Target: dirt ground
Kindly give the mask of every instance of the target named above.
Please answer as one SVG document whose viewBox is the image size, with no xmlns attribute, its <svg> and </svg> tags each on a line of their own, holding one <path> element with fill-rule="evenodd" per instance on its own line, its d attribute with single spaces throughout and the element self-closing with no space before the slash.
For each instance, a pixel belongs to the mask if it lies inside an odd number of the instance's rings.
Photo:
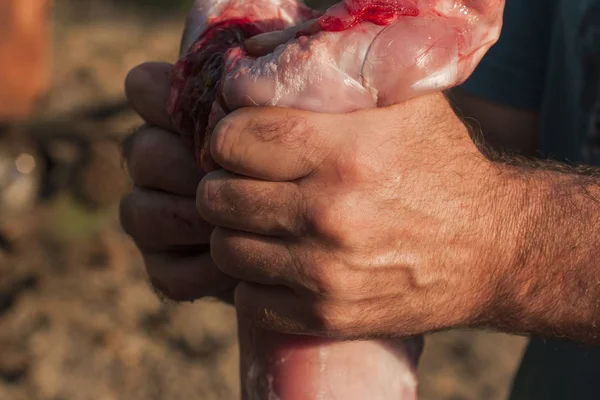
<svg viewBox="0 0 600 400">
<path fill-rule="evenodd" d="M 179 305 L 161 302 L 148 286 L 140 258 L 133 245 L 118 228 L 116 202 L 127 181 L 119 157 L 119 141 L 140 122 L 123 106 L 122 83 L 128 69 L 145 60 L 173 61 L 176 55 L 183 16 L 181 11 L 150 13 L 136 11 L 133 2 L 122 2 L 120 6 L 109 6 L 100 1 L 65 1 L 58 4 L 54 42 L 53 89 L 32 122 L 13 129 L 24 137 L 29 134 L 42 141 L 64 165 L 77 164 L 76 173 L 53 171 L 54 189 L 46 202 L 35 209 L 3 217 L 2 224 L 12 245 L 0 251 L 0 400 L 138 400 L 237 399 L 237 350 L 233 309 L 213 301 Z M 505 399 L 525 344 L 525 339 L 496 334 L 460 331 L 434 335 L 429 338 L 421 369 L 421 400 Z M 85 150 L 73 145 L 76 136 L 83 139 Z M 46 167 L 40 162 L 35 166 L 42 170 Z M 87 157 L 72 155 L 83 151 Z"/>
</svg>

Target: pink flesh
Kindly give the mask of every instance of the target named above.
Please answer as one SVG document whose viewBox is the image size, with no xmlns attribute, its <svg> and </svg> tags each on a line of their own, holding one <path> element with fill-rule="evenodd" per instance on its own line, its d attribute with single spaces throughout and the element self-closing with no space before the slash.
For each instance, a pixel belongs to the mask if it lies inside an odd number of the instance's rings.
<svg viewBox="0 0 600 400">
<path fill-rule="evenodd" d="M 292 40 L 265 57 L 255 58 L 247 56 L 241 45 L 244 38 L 257 33 L 283 29 L 317 16 L 293 0 L 196 0 L 196 6 L 190 17 L 193 29 L 187 31 L 184 43 L 195 44 L 175 68 L 169 111 L 184 137 L 194 147 L 202 170 L 209 171 L 217 168 L 208 149 L 211 131 L 220 119 L 236 108 L 255 106 L 280 106 L 329 113 L 341 113 L 399 103 L 415 96 L 446 89 L 461 83 L 469 76 L 485 52 L 499 37 L 504 0 L 346 0 L 331 8 L 319 21 L 321 30 Z M 239 320 L 239 330 L 243 399 L 248 400 L 400 400 L 416 398 L 416 369 L 423 339 L 384 341 L 342 342 L 306 337 L 288 336 L 260 330 L 247 321 Z M 215 53 L 220 53 L 223 59 L 207 68 L 206 62 Z"/>
<path fill-rule="evenodd" d="M 378 25 L 387 26 L 399 17 L 404 16 L 419 16 L 419 10 L 415 1 L 357 0 L 344 3 L 340 3 L 330 9 L 319 21 L 322 28 L 327 31 L 341 31 L 349 29 L 363 22 L 371 22 Z"/>
<path fill-rule="evenodd" d="M 239 320 L 239 331 L 241 358 L 241 372 L 243 400 L 334 400 L 404 400 L 416 398 L 417 383 L 416 374 L 418 359 L 422 350 L 422 338 L 391 341 L 365 341 L 343 342 L 304 336 L 285 335 L 269 332 L 253 327 L 251 321 Z"/>
</svg>

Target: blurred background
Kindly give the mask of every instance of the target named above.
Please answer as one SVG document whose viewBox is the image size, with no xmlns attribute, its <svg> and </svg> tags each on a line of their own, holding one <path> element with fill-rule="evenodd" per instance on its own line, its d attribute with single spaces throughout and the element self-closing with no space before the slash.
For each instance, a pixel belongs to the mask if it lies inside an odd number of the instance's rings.
<svg viewBox="0 0 600 400">
<path fill-rule="evenodd" d="M 130 68 L 147 60 L 175 61 L 184 17 L 191 0 L 54 0 L 0 0 L 0 400 L 137 400 L 236 399 L 238 395 L 235 322 L 232 309 L 210 300 L 182 306 L 160 301 L 148 285 L 140 257 L 118 225 L 118 200 L 128 190 L 128 180 L 120 155 L 120 143 L 141 122 L 124 102 L 123 81 Z M 492 333 L 455 331 L 434 335 L 429 339 L 421 370 L 421 400 L 505 399 L 526 340 Z"/>
</svg>

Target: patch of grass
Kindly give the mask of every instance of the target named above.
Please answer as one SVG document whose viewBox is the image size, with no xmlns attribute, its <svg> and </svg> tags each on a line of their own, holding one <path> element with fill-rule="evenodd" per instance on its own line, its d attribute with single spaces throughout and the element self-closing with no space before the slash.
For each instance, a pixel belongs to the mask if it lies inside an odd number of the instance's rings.
<svg viewBox="0 0 600 400">
<path fill-rule="evenodd" d="M 68 242 L 85 238 L 92 236 L 110 224 L 114 223 L 116 219 L 116 209 L 111 209 L 100 211 L 92 211 L 76 201 L 71 196 L 64 194 L 57 198 L 54 203 L 50 214 L 46 224 L 46 229 L 50 235 L 62 241 Z"/>
</svg>

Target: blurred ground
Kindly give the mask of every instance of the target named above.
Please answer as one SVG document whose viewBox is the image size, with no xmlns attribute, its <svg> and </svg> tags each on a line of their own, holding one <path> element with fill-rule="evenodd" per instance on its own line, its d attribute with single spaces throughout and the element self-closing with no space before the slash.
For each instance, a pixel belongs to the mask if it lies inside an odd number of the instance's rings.
<svg viewBox="0 0 600 400">
<path fill-rule="evenodd" d="M 134 247 L 118 229 L 115 201 L 127 185 L 118 152 L 120 140 L 140 122 L 122 104 L 122 81 L 131 67 L 148 59 L 173 61 L 176 55 L 183 17 L 182 8 L 166 0 L 142 1 L 147 12 L 136 9 L 136 2 L 64 1 L 58 3 L 52 91 L 31 123 L 13 129 L 13 137 L 26 132 L 44 144 L 46 150 L 67 164 L 79 163 L 76 174 L 54 177 L 60 192 L 34 213 L 12 214 L 3 221 L 9 239 L 13 240 L 12 251 L 0 250 L 0 400 L 126 400 L 237 399 L 237 357 L 235 325 L 231 308 L 212 302 L 182 305 L 162 304 L 148 287 L 140 259 Z M 421 400 L 504 399 L 525 343 L 523 339 L 494 334 L 471 332 L 451 332 L 432 336 L 429 340 L 421 371 Z M 161 9 L 166 4 L 174 7 L 169 14 Z M 37 166 L 42 176 L 45 166 L 38 162 Z M 0 152 L 8 150 L 0 144 Z"/>
</svg>

